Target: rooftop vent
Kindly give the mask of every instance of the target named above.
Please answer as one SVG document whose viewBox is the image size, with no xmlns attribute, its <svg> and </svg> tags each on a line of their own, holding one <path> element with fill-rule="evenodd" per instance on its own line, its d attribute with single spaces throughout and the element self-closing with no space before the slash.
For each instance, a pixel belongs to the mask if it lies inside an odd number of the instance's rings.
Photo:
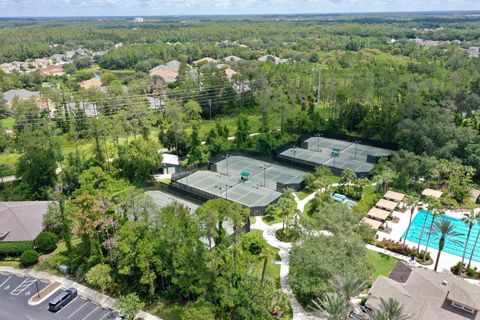
<svg viewBox="0 0 480 320">
<path fill-rule="evenodd" d="M 442 285 L 447 286 L 448 284 L 449 283 L 445 280 L 443 280 L 442 283 Z"/>
</svg>

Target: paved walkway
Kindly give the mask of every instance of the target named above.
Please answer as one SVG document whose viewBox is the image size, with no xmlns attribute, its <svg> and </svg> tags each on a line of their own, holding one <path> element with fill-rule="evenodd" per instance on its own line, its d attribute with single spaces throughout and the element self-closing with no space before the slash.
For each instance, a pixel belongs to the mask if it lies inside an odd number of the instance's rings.
<svg viewBox="0 0 480 320">
<path fill-rule="evenodd" d="M 97 303 L 106 308 L 114 309 L 115 299 L 87 287 L 71 280 L 41 271 L 30 269 L 23 269 L 11 267 L 4 266 L 0 266 L 0 272 L 4 272 L 22 276 L 26 276 L 41 279 L 47 280 L 51 282 L 58 282 L 62 284 L 62 286 L 67 288 L 72 287 L 76 288 L 79 294 L 84 297 Z M 137 315 L 137 317 L 140 317 L 146 320 L 163 320 L 159 318 L 146 312 L 140 311 Z"/>
<path fill-rule="evenodd" d="M 266 224 L 261 216 L 257 216 L 255 223 L 250 228 L 264 231 L 263 232 L 263 236 L 271 246 L 280 249 L 279 254 L 281 259 L 280 266 L 280 281 L 283 292 L 288 296 L 293 312 L 293 320 L 306 320 L 317 319 L 309 315 L 300 304 L 294 295 L 288 280 L 289 268 L 289 261 L 290 257 L 289 253 L 291 249 L 291 244 L 279 241 L 275 236 L 276 231 L 282 228 L 282 223 L 279 223 L 271 225 Z"/>
</svg>

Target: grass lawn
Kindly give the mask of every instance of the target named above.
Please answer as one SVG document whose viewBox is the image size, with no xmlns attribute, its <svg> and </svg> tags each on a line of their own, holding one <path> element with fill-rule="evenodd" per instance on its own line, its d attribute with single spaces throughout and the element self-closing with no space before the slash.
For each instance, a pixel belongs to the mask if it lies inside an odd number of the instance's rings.
<svg viewBox="0 0 480 320">
<path fill-rule="evenodd" d="M 8 260 L 6 261 L 0 261 L 0 266 L 5 267 L 14 267 L 19 268 L 20 266 L 20 262 L 17 260 Z"/>
<path fill-rule="evenodd" d="M 14 175 L 16 170 L 15 171 L 16 164 L 20 156 L 19 154 L 13 153 L 0 153 L 0 164 L 5 165 L 5 169 L 3 170 L 2 171 L 2 175 L 5 176 Z"/>
<path fill-rule="evenodd" d="M 383 195 L 378 194 L 376 191 L 375 187 L 371 186 L 369 186 L 364 188 L 361 200 L 357 203 L 357 205 L 353 208 L 355 212 L 366 214 L 376 203 L 382 196 Z"/>
<path fill-rule="evenodd" d="M 13 128 L 15 124 L 15 119 L 12 117 L 7 117 L 9 118 L 0 119 L 0 124 L 6 129 L 13 129 Z"/>
<path fill-rule="evenodd" d="M 398 260 L 392 257 L 388 256 L 384 254 L 369 250 L 367 250 L 366 255 L 367 261 L 372 265 L 373 269 L 373 277 L 376 279 L 379 275 L 388 276 L 389 272 L 393 269 Z"/>
<path fill-rule="evenodd" d="M 263 216 L 263 220 L 266 224 L 271 225 L 278 223 L 281 223 L 283 221 L 280 217 L 270 216 Z"/>
<path fill-rule="evenodd" d="M 299 199 L 303 200 L 304 199 L 309 195 L 314 192 L 309 190 L 303 189 L 294 193 L 299 197 Z"/>
</svg>

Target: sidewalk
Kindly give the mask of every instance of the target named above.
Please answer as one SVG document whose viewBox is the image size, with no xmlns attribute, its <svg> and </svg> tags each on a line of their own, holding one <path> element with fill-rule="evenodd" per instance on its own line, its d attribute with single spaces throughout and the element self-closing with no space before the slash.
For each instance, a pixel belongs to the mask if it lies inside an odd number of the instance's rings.
<svg viewBox="0 0 480 320">
<path fill-rule="evenodd" d="M 23 276 L 47 280 L 51 282 L 57 282 L 61 283 L 62 287 L 68 288 L 73 287 L 77 290 L 80 295 L 88 299 L 93 301 L 106 308 L 114 309 L 115 299 L 68 279 L 54 275 L 41 271 L 30 269 L 24 269 L 16 268 L 12 267 L 0 266 L 0 272 L 4 272 L 13 274 Z M 146 312 L 140 311 L 137 315 L 137 317 L 140 317 L 146 320 L 163 320 L 159 318 Z"/>
<path fill-rule="evenodd" d="M 276 231 L 282 228 L 282 223 L 278 223 L 273 225 L 269 225 L 264 222 L 262 216 L 257 216 L 255 223 L 251 227 L 251 229 L 263 230 L 263 236 L 269 245 L 279 249 L 279 255 L 281 259 L 280 266 L 280 279 L 282 290 L 287 296 L 289 298 L 293 313 L 293 320 L 311 320 L 315 319 L 314 317 L 309 315 L 300 304 L 294 295 L 288 280 L 289 268 L 289 253 L 291 249 L 291 244 L 279 241 L 275 236 Z"/>
</svg>

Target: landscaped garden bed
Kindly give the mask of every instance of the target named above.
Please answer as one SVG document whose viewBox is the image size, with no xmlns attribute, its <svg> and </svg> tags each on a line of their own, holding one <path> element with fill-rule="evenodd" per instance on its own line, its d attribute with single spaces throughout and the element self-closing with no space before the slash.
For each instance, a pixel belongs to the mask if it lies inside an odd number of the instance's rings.
<svg viewBox="0 0 480 320">
<path fill-rule="evenodd" d="M 423 265 L 429 265 L 433 263 L 433 261 L 430 255 L 430 252 L 420 251 L 418 253 L 416 249 L 412 248 L 405 244 L 386 239 L 384 240 L 375 242 L 375 246 L 386 249 L 393 252 L 409 257 L 414 257 L 417 262 Z"/>
<path fill-rule="evenodd" d="M 456 265 L 451 267 L 450 269 L 453 274 L 472 279 L 480 279 L 480 272 L 477 268 L 477 267 L 472 268 L 470 267 L 465 272 L 466 266 L 464 262 L 463 266 L 459 261 Z M 462 272 L 460 272 L 460 269 L 462 269 Z"/>
</svg>

